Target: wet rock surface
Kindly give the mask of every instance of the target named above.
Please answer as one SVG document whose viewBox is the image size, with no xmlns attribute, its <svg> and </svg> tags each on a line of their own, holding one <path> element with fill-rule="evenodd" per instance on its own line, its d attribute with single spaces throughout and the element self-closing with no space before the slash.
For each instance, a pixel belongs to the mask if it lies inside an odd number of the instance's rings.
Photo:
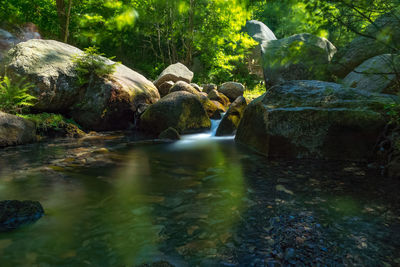
<svg viewBox="0 0 400 267">
<path fill-rule="evenodd" d="M 44 215 L 44 211 L 42 206 L 39 202 L 35 201 L 26 201 L 8 200 L 0 201 L 0 232 L 4 232 L 14 230 L 24 225 L 32 223 L 38 220 Z"/>
</svg>

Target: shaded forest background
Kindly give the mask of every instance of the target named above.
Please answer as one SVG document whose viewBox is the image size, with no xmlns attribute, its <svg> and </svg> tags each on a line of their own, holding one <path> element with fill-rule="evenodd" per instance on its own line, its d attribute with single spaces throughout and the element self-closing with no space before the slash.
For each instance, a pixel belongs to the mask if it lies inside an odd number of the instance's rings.
<svg viewBox="0 0 400 267">
<path fill-rule="evenodd" d="M 246 21 L 252 19 L 262 21 L 274 32 L 278 39 L 301 33 L 308 33 L 327 38 L 338 48 L 345 46 L 357 35 L 362 34 L 364 28 L 372 23 L 378 17 L 399 5 L 399 0 L 363 0 L 351 1 L 347 0 L 331 1 L 307 0 L 119 0 L 11 0 L 3 2 L 0 6 L 1 27 L 8 29 L 27 22 L 33 22 L 38 26 L 41 34 L 45 39 L 54 39 L 67 42 L 82 49 L 91 46 L 96 46 L 109 57 L 114 55 L 117 60 L 143 74 L 150 79 L 155 79 L 164 68 L 172 63 L 181 62 L 190 67 L 195 73 L 194 82 L 200 83 L 213 82 L 217 84 L 229 80 L 241 82 L 251 88 L 260 81 L 249 74 L 246 63 L 247 52 L 257 43 L 242 31 Z"/>
</svg>

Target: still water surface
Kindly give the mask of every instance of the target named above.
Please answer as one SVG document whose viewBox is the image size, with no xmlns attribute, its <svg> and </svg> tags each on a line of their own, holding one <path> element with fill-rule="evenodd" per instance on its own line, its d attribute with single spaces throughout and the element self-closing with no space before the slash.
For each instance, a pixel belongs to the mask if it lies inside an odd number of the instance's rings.
<svg viewBox="0 0 400 267">
<path fill-rule="evenodd" d="M 8 233 L 0 233 L 0 266 L 132 266 L 162 260 L 168 261 L 178 266 L 236 266 L 264 266 L 269 262 L 293 264 L 305 264 L 320 254 L 321 262 L 336 264 L 393 265 L 400 264 L 400 233 L 398 182 L 386 180 L 370 172 L 361 165 L 346 163 L 307 161 L 280 162 L 268 160 L 235 144 L 232 138 L 212 138 L 209 134 L 188 136 L 176 143 L 137 143 L 121 135 L 108 135 L 77 140 L 60 140 L 0 150 L 0 199 L 39 200 L 47 214 L 36 223 Z M 311 225 L 309 230 L 303 225 L 300 231 L 310 231 L 307 235 L 296 233 L 309 239 L 305 244 L 318 247 L 314 254 L 307 250 L 300 239 L 295 247 L 298 256 L 287 255 L 288 248 L 283 246 L 284 241 L 274 243 L 273 239 L 284 238 L 295 225 L 286 225 L 286 219 Z"/>
</svg>

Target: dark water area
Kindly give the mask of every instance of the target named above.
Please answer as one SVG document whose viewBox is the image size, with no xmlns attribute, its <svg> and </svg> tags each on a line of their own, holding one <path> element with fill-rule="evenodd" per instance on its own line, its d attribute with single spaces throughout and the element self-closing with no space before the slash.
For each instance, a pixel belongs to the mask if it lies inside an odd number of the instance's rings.
<svg viewBox="0 0 400 267">
<path fill-rule="evenodd" d="M 0 266 L 132 266 L 160 261 L 167 261 L 177 266 L 400 266 L 400 182 L 383 178 L 363 165 L 349 162 L 328 162 L 304 160 L 286 161 L 271 161 L 235 144 L 232 138 L 217 139 L 199 135 L 190 137 L 176 143 L 136 142 L 122 135 L 108 134 L 76 140 L 66 139 L 0 150 L 0 199 L 39 200 L 47 213 L 36 223 L 8 233 L 0 233 Z"/>
</svg>

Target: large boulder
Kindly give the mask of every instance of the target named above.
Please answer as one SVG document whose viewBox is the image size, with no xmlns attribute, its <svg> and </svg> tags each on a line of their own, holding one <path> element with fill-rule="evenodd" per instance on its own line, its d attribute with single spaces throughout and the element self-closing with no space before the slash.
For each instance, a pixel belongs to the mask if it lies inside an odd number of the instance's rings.
<svg viewBox="0 0 400 267">
<path fill-rule="evenodd" d="M 194 75 L 186 66 L 181 63 L 178 63 L 171 65 L 168 67 L 162 72 L 154 83 L 155 86 L 158 87 L 167 81 L 172 81 L 174 82 L 183 81 L 190 84 L 192 80 Z"/>
<path fill-rule="evenodd" d="M 240 96 L 233 102 L 224 116 L 221 121 L 216 132 L 216 136 L 226 136 L 233 135 L 236 131 L 244 112 L 245 108 L 247 107 L 247 103 L 246 99 L 242 96 Z"/>
<path fill-rule="evenodd" d="M 32 223 L 36 221 L 41 218 L 44 214 L 43 208 L 39 202 L 35 201 L 25 201 L 9 200 L 4 201 L 0 201 L 0 232 L 10 231 L 18 228 L 24 225 Z"/>
<path fill-rule="evenodd" d="M 148 108 L 141 117 L 140 128 L 143 130 L 158 136 L 162 132 L 170 127 L 172 127 L 180 133 L 184 133 L 202 131 L 211 128 L 211 122 L 199 99 L 196 95 L 182 91 L 178 92 L 173 92 L 164 97 L 159 101 Z"/>
<path fill-rule="evenodd" d="M 0 147 L 4 147 L 7 146 L 24 144 L 36 141 L 36 128 L 34 123 L 30 121 L 11 114 L 4 113 L 0 111 Z"/>
<path fill-rule="evenodd" d="M 161 139 L 176 140 L 180 140 L 181 138 L 177 130 L 171 127 L 170 127 L 162 132 L 161 133 L 158 138 Z"/>
<path fill-rule="evenodd" d="M 330 78 L 330 75 L 328 67 L 331 60 L 336 51 L 335 46 L 330 42 L 327 39 L 304 33 L 291 36 L 283 39 L 266 42 L 262 44 L 263 54 L 263 58 L 262 62 L 264 71 L 265 84 L 269 87 L 285 81 L 296 80 L 326 80 Z"/>
<path fill-rule="evenodd" d="M 400 9 L 398 8 L 391 12 L 383 15 L 374 21 L 374 23 L 369 25 L 361 35 L 357 37 L 349 44 L 335 55 L 332 61 L 331 71 L 340 78 L 344 77 L 365 61 L 376 56 L 393 52 L 393 48 L 397 48 L 400 41 Z"/>
<path fill-rule="evenodd" d="M 383 93 L 396 93 L 392 89 L 396 79 L 396 70 L 400 68 L 400 55 L 385 54 L 383 55 L 377 56 L 367 60 L 350 73 L 343 79 L 342 83 L 346 86 L 354 88 L 361 90 L 365 90 L 370 92 Z"/>
<path fill-rule="evenodd" d="M 243 96 L 245 88 L 241 83 L 233 82 L 227 82 L 218 87 L 218 91 L 228 97 L 231 102 L 235 101 L 238 97 Z"/>
<path fill-rule="evenodd" d="M 273 40 L 277 40 L 277 39 L 274 33 L 262 22 L 255 20 L 249 20 L 251 21 L 247 21 L 244 29 L 247 34 L 260 44 L 264 42 L 270 41 Z"/>
<path fill-rule="evenodd" d="M 236 140 L 241 143 L 269 157 L 309 158 L 351 160 L 364 160 L 372 155 L 374 146 L 379 135 L 386 123 L 386 119 L 383 113 L 386 106 L 394 103 L 397 97 L 389 95 L 371 93 L 344 87 L 338 84 L 318 81 L 291 81 L 271 88 L 262 96 L 253 101 L 246 109 L 237 131 Z"/>
<path fill-rule="evenodd" d="M 261 47 L 262 43 L 274 40 L 278 40 L 275 35 L 264 23 L 256 20 L 251 20 L 247 21 L 244 30 L 250 37 L 255 40 L 258 44 L 250 50 L 250 52 L 247 56 L 247 60 L 248 68 L 250 73 L 255 75 L 261 79 L 263 78 L 263 70 L 261 62 L 262 55 L 262 51 Z"/>
<path fill-rule="evenodd" d="M 94 130 L 108 130 L 125 129 L 133 123 L 139 105 L 155 103 L 160 97 L 157 88 L 143 76 L 121 64 L 117 65 L 114 73 L 106 77 L 94 77 L 89 86 L 81 86 L 78 82 L 78 76 L 72 59 L 83 52 L 77 48 L 63 43 L 51 40 L 30 40 L 19 44 L 9 51 L 5 60 L 5 70 L 8 75 L 13 76 L 20 75 L 26 78 L 35 85 L 31 93 L 39 99 L 34 108 L 39 111 L 57 113 L 69 113 L 78 124 L 87 129 Z M 104 59 L 107 65 L 115 62 Z"/>
</svg>

